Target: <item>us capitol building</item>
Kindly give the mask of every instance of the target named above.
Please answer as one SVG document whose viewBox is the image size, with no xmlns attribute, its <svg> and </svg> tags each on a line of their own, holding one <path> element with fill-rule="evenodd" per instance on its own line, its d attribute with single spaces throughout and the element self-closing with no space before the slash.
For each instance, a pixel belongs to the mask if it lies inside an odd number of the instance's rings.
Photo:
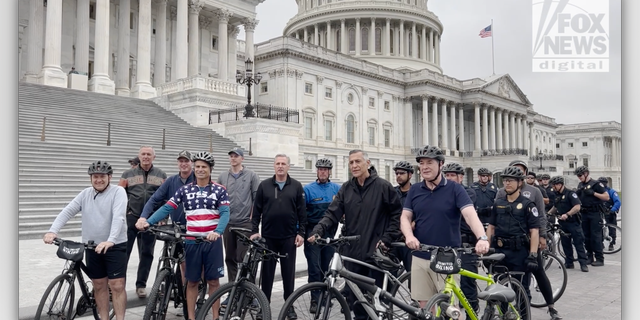
<svg viewBox="0 0 640 320">
<path fill-rule="evenodd" d="M 607 176 L 616 190 L 621 189 L 621 123 L 614 121 L 574 124 L 557 124 L 553 117 L 536 112 L 532 103 L 508 74 L 461 80 L 447 76 L 441 66 L 440 43 L 445 27 L 423 0 L 295 0 L 299 11 L 287 23 L 282 36 L 260 43 L 254 43 L 254 30 L 259 27 L 255 8 L 262 0 L 27 0 L 19 2 L 19 81 L 49 85 L 152 100 L 195 126 L 210 128 L 258 155 L 271 157 L 278 153 L 290 154 L 293 164 L 313 169 L 316 158 L 327 157 L 334 162 L 333 175 L 343 181 L 348 178 L 348 150 L 359 148 L 367 151 L 380 176 L 395 183 L 392 167 L 399 160 L 415 161 L 413 154 L 425 144 L 437 145 L 446 151 L 447 162 L 460 162 L 466 169 L 467 184 L 473 181 L 478 168 L 486 167 L 497 174 L 513 159 L 527 160 L 535 172 L 566 176 L 571 187 L 578 183 L 572 168 L 588 164 L 592 177 Z M 262 80 L 249 88 L 236 81 L 246 76 L 256 78 L 259 71 Z M 245 39 L 237 39 L 241 27 L 245 32 Z M 247 94 L 251 94 L 252 106 L 247 107 Z M 248 58 L 256 63 L 245 65 Z"/>
</svg>

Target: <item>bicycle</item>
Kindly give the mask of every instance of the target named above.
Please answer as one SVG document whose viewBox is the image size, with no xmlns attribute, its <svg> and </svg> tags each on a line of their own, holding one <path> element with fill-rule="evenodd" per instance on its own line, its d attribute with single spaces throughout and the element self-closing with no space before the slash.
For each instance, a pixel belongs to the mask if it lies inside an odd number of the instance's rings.
<svg viewBox="0 0 640 320">
<path fill-rule="evenodd" d="M 397 278 L 389 271 L 361 261 L 341 255 L 339 248 L 343 245 L 359 240 L 360 236 L 340 236 L 335 239 L 329 238 L 325 239 L 321 238 L 316 239 L 316 244 L 332 246 L 336 249 L 323 282 L 314 282 L 306 284 L 295 290 L 285 302 L 278 316 L 278 320 L 285 320 L 292 307 L 298 315 L 305 314 L 311 315 L 315 319 L 321 319 L 325 320 L 339 318 L 346 320 L 351 320 L 352 316 L 350 307 L 340 290 L 338 282 L 343 279 L 345 286 L 349 287 L 356 297 L 356 303 L 361 304 L 368 316 L 373 319 L 395 319 L 399 317 L 394 312 L 394 307 L 403 311 L 412 319 L 425 320 L 434 320 L 433 315 L 422 308 L 414 301 L 407 302 L 402 299 L 395 297 L 395 292 L 401 284 Z M 374 279 L 347 270 L 343 265 L 345 261 L 359 264 L 382 272 L 385 276 L 383 288 L 377 287 Z M 319 299 L 315 313 L 309 310 L 312 292 L 319 292 Z M 445 304 L 443 308 L 453 313 L 460 311 L 452 305 Z M 385 290 L 390 285 L 390 291 Z M 400 318 L 407 319 L 406 315 Z"/>
<path fill-rule="evenodd" d="M 78 242 L 57 238 L 52 242 L 59 247 L 57 253 L 58 257 L 66 260 L 62 273 L 55 278 L 49 285 L 44 293 L 36 311 L 35 320 L 46 319 L 68 319 L 72 320 L 85 314 L 87 310 L 91 309 L 95 319 L 100 320 L 93 292 L 93 288 L 89 288 L 90 280 L 85 283 L 85 275 L 89 280 L 88 273 L 88 269 L 82 260 L 84 256 L 84 250 L 95 250 L 97 245 L 91 239 L 86 243 Z M 75 283 L 77 279 L 81 292 L 81 296 L 77 302 L 74 314 Z M 115 313 L 112 304 L 109 302 L 109 319 L 115 318 Z M 46 306 L 48 301 L 50 301 L 50 305 Z"/>
<path fill-rule="evenodd" d="M 435 316 L 437 320 L 456 319 L 461 315 L 448 312 L 442 307 L 443 303 L 454 305 L 456 299 L 460 302 L 467 315 L 467 319 L 476 320 L 529 320 L 531 316 L 529 302 L 526 291 L 521 282 L 512 276 L 526 274 L 522 272 L 510 271 L 505 267 L 497 264 L 506 257 L 503 253 L 495 253 L 494 249 L 490 247 L 488 256 L 479 256 L 478 260 L 489 264 L 486 276 L 460 268 L 456 270 L 454 259 L 449 259 L 440 254 L 456 253 L 452 256 L 459 261 L 457 257 L 457 251 L 466 254 L 475 254 L 475 248 L 457 248 L 434 246 L 422 244 L 418 250 L 431 252 L 432 256 L 431 263 L 436 265 L 440 264 L 442 270 L 437 273 L 446 273 L 444 289 L 430 299 L 425 306 L 425 310 L 435 310 Z M 486 282 L 488 286 L 477 294 L 478 300 L 486 300 L 486 306 L 481 318 L 472 307 L 454 278 L 455 274 L 472 278 Z M 493 268 L 499 268 L 505 271 L 493 274 Z"/>
<path fill-rule="evenodd" d="M 235 234 L 241 242 L 249 247 L 244 257 L 242 262 L 238 264 L 238 270 L 235 281 L 227 283 L 221 286 L 207 299 L 199 310 L 196 316 L 196 320 L 204 320 L 208 318 L 212 318 L 212 307 L 217 303 L 221 306 L 218 320 L 224 320 L 231 319 L 235 320 L 246 319 L 254 319 L 271 320 L 271 311 L 269 302 L 265 294 L 255 283 L 257 279 L 257 272 L 259 263 L 268 259 L 275 259 L 288 257 L 266 248 L 264 239 L 256 240 L 252 240 L 245 234 L 251 234 L 253 230 L 242 228 L 232 228 L 229 230 Z M 221 302 L 226 301 L 226 305 Z"/>
<path fill-rule="evenodd" d="M 543 267 L 545 268 L 545 272 L 552 286 L 553 300 L 554 303 L 562 296 L 566 288 L 568 281 L 568 276 L 565 263 L 548 249 L 540 251 L 541 256 L 542 254 Z M 533 276 L 530 277 L 529 289 L 531 296 L 530 303 L 532 307 L 545 307 L 548 305 L 545 300 L 538 286 L 537 279 Z"/>
<path fill-rule="evenodd" d="M 164 241 L 161 257 L 159 259 L 158 270 L 143 316 L 143 320 L 148 320 L 165 319 L 170 301 L 174 300 L 174 308 L 178 308 L 182 303 L 183 309 L 183 314 L 187 316 L 186 288 L 182 276 L 182 268 L 181 263 L 185 260 L 183 250 L 178 250 L 178 244 L 183 243 L 185 235 L 178 225 L 166 225 L 162 226 L 150 226 L 146 231 L 154 233 L 158 240 Z M 198 298 L 196 304 L 196 311 L 200 308 L 205 301 L 206 293 L 206 281 L 201 279 L 199 287 Z M 206 237 L 194 237 L 196 242 L 205 241 Z"/>
</svg>

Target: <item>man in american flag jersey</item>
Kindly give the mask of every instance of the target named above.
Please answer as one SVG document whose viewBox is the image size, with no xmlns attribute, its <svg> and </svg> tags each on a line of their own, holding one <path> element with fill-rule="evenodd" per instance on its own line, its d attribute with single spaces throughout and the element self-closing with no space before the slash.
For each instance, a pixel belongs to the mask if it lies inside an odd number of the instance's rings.
<svg viewBox="0 0 640 320">
<path fill-rule="evenodd" d="M 212 155 L 207 152 L 199 152 L 192 157 L 196 179 L 195 183 L 188 184 L 177 190 L 175 194 L 164 206 L 159 209 L 146 221 L 141 221 L 135 226 L 142 230 L 162 220 L 180 205 L 184 204 L 187 228 L 187 235 L 184 248 L 186 264 L 185 278 L 187 279 L 187 303 L 188 319 L 195 319 L 195 306 L 200 278 L 204 268 L 204 276 L 208 284 L 209 295 L 219 288 L 219 278 L 224 277 L 223 245 L 220 239 L 229 220 L 229 198 L 225 187 L 211 181 L 211 172 L 215 163 Z M 218 317 L 219 309 L 219 302 L 215 302 L 212 309 L 214 319 Z M 206 237 L 207 242 L 198 242 L 188 236 Z"/>
</svg>

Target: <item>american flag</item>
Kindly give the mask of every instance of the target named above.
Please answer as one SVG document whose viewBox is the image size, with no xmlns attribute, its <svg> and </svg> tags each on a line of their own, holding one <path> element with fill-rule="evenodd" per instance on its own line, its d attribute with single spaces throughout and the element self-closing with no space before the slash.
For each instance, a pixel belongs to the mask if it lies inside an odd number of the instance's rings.
<svg viewBox="0 0 640 320">
<path fill-rule="evenodd" d="M 491 37 L 492 35 L 491 25 L 488 26 L 480 31 L 479 36 L 482 38 Z"/>
</svg>

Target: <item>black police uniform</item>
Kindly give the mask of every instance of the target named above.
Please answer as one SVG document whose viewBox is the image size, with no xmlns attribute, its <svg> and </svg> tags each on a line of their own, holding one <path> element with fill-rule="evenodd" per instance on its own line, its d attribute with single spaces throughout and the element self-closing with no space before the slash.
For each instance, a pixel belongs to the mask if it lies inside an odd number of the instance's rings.
<svg viewBox="0 0 640 320">
<path fill-rule="evenodd" d="M 575 214 L 570 216 L 565 220 L 558 219 L 560 226 L 564 232 L 570 233 L 571 237 L 561 237 L 561 242 L 566 256 L 565 261 L 565 266 L 573 266 L 573 246 L 575 246 L 578 257 L 578 260 L 581 266 L 586 266 L 587 262 L 587 255 L 584 246 L 584 234 L 581 226 L 580 213 Z M 559 193 L 553 192 L 554 196 L 555 196 L 554 205 L 557 211 L 556 216 L 559 217 L 568 212 L 576 205 L 582 205 L 576 193 L 565 187 L 563 191 Z"/>
<path fill-rule="evenodd" d="M 604 202 L 596 197 L 592 192 L 599 193 L 607 193 L 604 185 L 596 180 L 590 179 L 587 183 L 579 182 L 577 189 L 577 194 L 582 204 L 581 208 L 582 218 L 582 226 L 585 238 L 585 247 L 588 261 L 593 261 L 594 256 L 597 261 L 604 262 L 602 228 L 600 224 L 601 220 L 601 214 L 605 211 Z"/>
<path fill-rule="evenodd" d="M 490 218 L 489 219 L 489 224 L 494 226 L 494 233 L 491 245 L 498 252 L 504 253 L 505 257 L 500 263 L 507 267 L 509 271 L 520 271 L 524 272 L 528 271 L 526 260 L 530 253 L 530 229 L 540 228 L 541 222 L 539 217 L 539 213 L 534 202 L 521 195 L 515 201 L 509 202 L 504 198 L 495 200 Z M 529 276 L 521 277 L 521 282 L 525 288 L 529 288 Z"/>
<path fill-rule="evenodd" d="M 479 307 L 477 296 L 477 288 L 475 279 L 468 277 L 460 277 L 460 287 L 472 308 L 477 311 Z M 475 247 L 477 240 L 470 227 L 463 217 L 460 224 L 461 232 L 461 242 L 463 246 Z M 461 267 L 466 270 L 476 273 L 478 272 L 477 260 L 477 256 L 469 254 L 461 254 Z M 463 186 L 475 207 L 477 200 L 477 196 L 475 190 L 469 187 Z"/>
<path fill-rule="evenodd" d="M 392 253 L 402 261 L 405 270 L 408 272 L 411 270 L 411 266 L 412 258 L 411 249 L 405 246 L 400 247 L 392 247 Z M 403 207 L 407 196 L 408 195 L 408 191 L 405 192 L 401 191 L 400 186 L 396 186 L 395 189 L 398 194 L 400 198 L 401 203 Z M 404 242 L 404 236 L 400 237 L 399 241 Z"/>
<path fill-rule="evenodd" d="M 498 189 L 493 183 L 489 182 L 485 185 L 482 185 L 479 181 L 472 183 L 471 187 L 476 193 L 477 200 L 474 202 L 476 210 L 480 219 L 484 224 L 488 223 L 489 218 L 491 214 L 491 207 L 493 206 L 494 202 Z"/>
<path fill-rule="evenodd" d="M 545 206 L 545 211 L 548 213 L 550 209 L 554 206 L 555 202 L 556 194 L 551 184 L 550 183 L 547 187 L 541 186 L 546 192 L 547 195 L 549 199 L 549 203 Z M 548 219 L 549 225 L 551 225 L 555 224 L 555 217 L 550 215 L 549 214 Z"/>
</svg>

